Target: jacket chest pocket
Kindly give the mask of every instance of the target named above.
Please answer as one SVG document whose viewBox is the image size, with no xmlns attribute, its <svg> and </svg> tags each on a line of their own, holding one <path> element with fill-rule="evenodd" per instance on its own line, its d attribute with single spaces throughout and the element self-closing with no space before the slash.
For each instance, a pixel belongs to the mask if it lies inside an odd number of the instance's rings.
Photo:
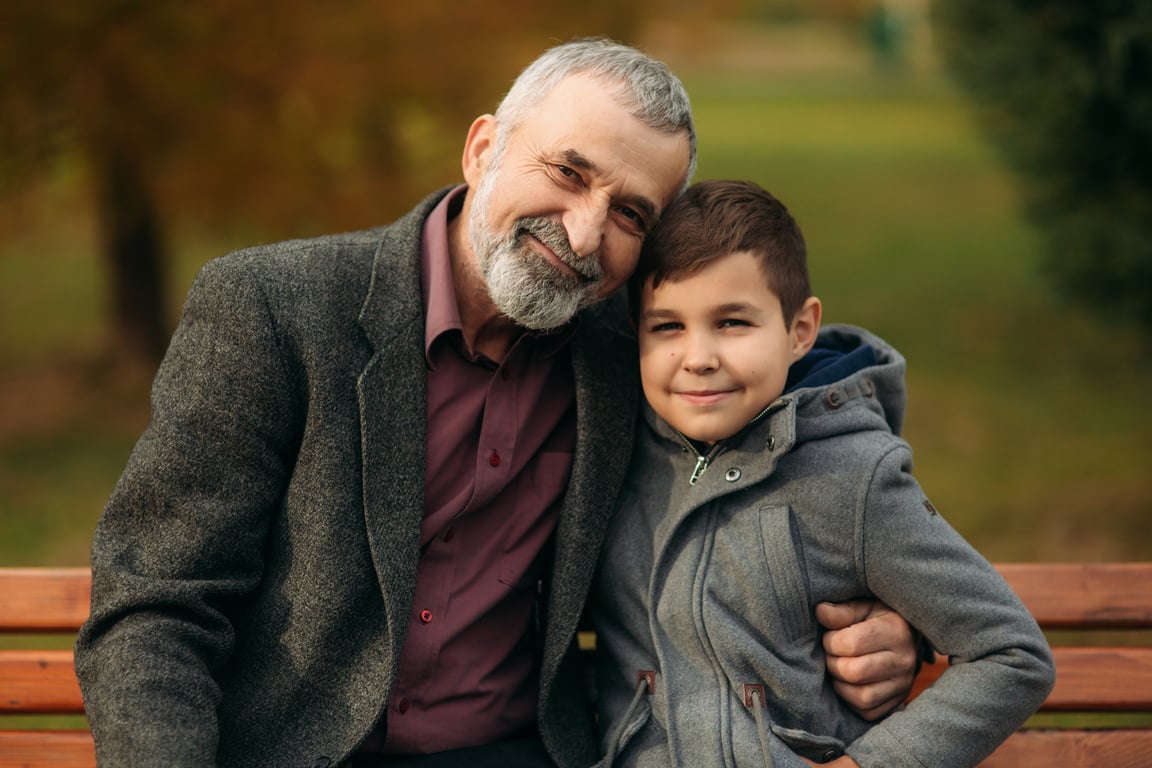
<svg viewBox="0 0 1152 768">
<path fill-rule="evenodd" d="M 806 577 L 803 547 L 791 510 L 787 505 L 761 505 L 740 508 L 717 516 L 714 520 L 715 545 L 705 555 L 708 561 L 706 584 L 700 592 L 707 610 L 722 622 L 735 621 L 746 626 L 750 637 L 764 641 L 793 643 L 800 640 L 809 641 L 815 634 L 815 621 L 810 608 L 810 586 Z"/>
<path fill-rule="evenodd" d="M 784 636 L 791 641 L 812 636 L 814 619 L 810 611 L 809 585 L 805 575 L 803 546 L 789 506 L 762 506 L 757 509 L 756 521 L 758 525 L 763 567 L 767 575 L 764 586 L 770 589 L 770 605 L 774 605 Z"/>
</svg>

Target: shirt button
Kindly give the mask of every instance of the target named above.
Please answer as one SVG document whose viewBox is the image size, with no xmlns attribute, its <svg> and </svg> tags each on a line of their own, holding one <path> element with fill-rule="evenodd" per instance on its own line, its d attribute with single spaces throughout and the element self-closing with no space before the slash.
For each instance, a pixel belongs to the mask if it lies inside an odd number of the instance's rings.
<svg viewBox="0 0 1152 768">
<path fill-rule="evenodd" d="M 420 616 L 421 621 L 426 624 L 431 622 L 432 618 L 432 614 L 430 610 L 425 609 L 421 611 Z"/>
<path fill-rule="evenodd" d="M 410 702 L 406 699 L 402 699 L 397 706 L 397 710 L 400 714 L 404 714 L 408 712 L 410 707 Z"/>
<path fill-rule="evenodd" d="M 501 459 L 499 455 L 495 449 L 490 453 L 489 462 L 492 467 L 497 467 L 501 464 Z"/>
</svg>

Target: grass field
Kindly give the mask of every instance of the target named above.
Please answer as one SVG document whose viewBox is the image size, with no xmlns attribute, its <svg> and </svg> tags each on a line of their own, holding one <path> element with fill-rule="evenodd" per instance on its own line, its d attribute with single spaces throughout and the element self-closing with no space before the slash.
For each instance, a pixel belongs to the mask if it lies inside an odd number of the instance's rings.
<svg viewBox="0 0 1152 768">
<path fill-rule="evenodd" d="M 910 395 L 906 434 L 916 451 L 918 475 L 941 512 L 993 560 L 1152 559 L 1152 419 L 1142 397 L 1152 383 L 1152 362 L 1140 355 L 1137 336 L 1058 303 L 1037 273 L 1040 238 L 1019 219 L 1014 181 L 982 141 L 962 102 L 942 82 L 921 79 L 787 80 L 685 73 L 697 115 L 701 144 L 699 178 L 738 177 L 755 179 L 788 203 L 808 237 L 815 290 L 825 302 L 826 321 L 864 324 L 896 345 L 908 358 Z M 93 363 L 102 337 L 101 279 L 89 211 L 68 179 L 42 191 L 20 227 L 0 241 L 0 564 L 80 564 L 86 562 L 88 541 L 96 518 L 147 418 L 147 373 L 105 370 Z M 206 258 L 240 244 L 205 232 L 181 232 L 174 245 L 173 312 L 195 270 Z"/>
</svg>

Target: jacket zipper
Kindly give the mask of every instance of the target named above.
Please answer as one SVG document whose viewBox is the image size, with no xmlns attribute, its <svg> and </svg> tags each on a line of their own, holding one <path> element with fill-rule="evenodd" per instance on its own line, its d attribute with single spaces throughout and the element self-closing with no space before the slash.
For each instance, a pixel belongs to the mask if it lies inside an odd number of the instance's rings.
<svg viewBox="0 0 1152 768">
<path fill-rule="evenodd" d="M 697 456 L 696 464 L 689 480 L 690 485 L 694 485 L 706 469 L 713 458 L 721 451 L 723 446 L 722 442 L 717 442 L 706 455 L 699 452 L 694 445 L 688 438 L 678 431 L 674 430 L 675 433 L 684 446 Z"/>
<path fill-rule="evenodd" d="M 690 485 L 694 485 L 706 469 L 711 461 L 723 448 L 724 441 L 718 441 L 706 454 L 701 454 L 689 438 L 677 430 L 673 429 L 680 442 L 697 457 L 696 465 L 689 479 Z M 781 401 L 777 400 L 766 407 L 748 423 L 754 423 L 762 418 L 774 408 Z"/>
</svg>

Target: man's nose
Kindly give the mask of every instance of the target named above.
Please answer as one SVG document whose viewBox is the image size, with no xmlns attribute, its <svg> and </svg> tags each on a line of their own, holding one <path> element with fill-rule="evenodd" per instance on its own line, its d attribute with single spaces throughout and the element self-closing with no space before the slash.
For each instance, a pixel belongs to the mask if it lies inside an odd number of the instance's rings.
<svg viewBox="0 0 1152 768">
<path fill-rule="evenodd" d="M 594 255 L 600 247 L 603 240 L 608 218 L 608 203 L 592 200 L 570 210 L 564 217 L 563 223 L 572 249 L 583 258 Z"/>
</svg>

